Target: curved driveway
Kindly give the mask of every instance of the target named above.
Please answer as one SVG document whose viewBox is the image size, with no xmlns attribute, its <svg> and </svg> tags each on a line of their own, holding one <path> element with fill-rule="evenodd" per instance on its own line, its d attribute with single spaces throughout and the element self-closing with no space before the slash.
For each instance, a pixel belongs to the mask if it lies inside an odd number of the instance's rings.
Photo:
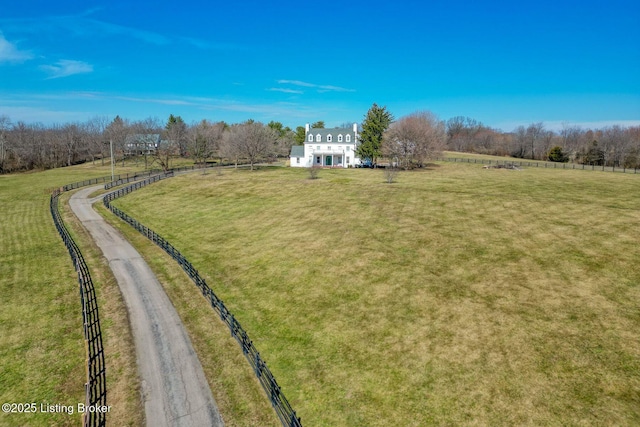
<svg viewBox="0 0 640 427">
<path fill-rule="evenodd" d="M 103 186 L 93 186 L 79 191 L 70 198 L 70 207 L 87 229 L 107 259 L 120 288 L 127 308 L 135 344 L 138 369 L 141 378 L 143 399 L 147 426 L 224 426 L 199 360 L 177 313 L 157 279 L 138 252 L 91 207 L 92 203 L 103 198 L 87 199 L 88 195 Z"/>
</svg>

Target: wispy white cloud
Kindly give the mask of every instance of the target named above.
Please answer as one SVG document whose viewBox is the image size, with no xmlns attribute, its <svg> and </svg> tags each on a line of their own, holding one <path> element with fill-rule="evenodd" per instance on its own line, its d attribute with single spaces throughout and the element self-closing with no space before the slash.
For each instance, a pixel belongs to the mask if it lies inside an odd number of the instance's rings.
<svg viewBox="0 0 640 427">
<path fill-rule="evenodd" d="M 239 49 L 243 47 L 232 44 L 213 42 L 191 37 L 167 35 L 161 33 L 105 21 L 96 18 L 94 14 L 104 8 L 92 8 L 78 14 L 70 15 L 56 15 L 34 18 L 0 18 L 0 26 L 17 34 L 61 33 L 82 37 L 88 37 L 121 36 L 140 41 L 152 45 L 163 46 L 175 43 L 187 43 L 200 49 L 207 50 L 222 50 Z"/>
<path fill-rule="evenodd" d="M 49 74 L 48 79 L 52 79 L 65 77 L 77 74 L 81 74 L 93 72 L 93 67 L 92 65 L 82 61 L 70 60 L 60 60 L 54 65 L 44 65 L 40 66 L 41 69 Z"/>
<path fill-rule="evenodd" d="M 256 103 L 250 103 L 234 100 L 198 97 L 152 98 L 116 95 L 112 96 L 104 94 L 104 98 L 139 103 L 170 105 L 188 107 L 192 107 L 198 110 L 209 111 L 218 110 L 244 113 L 257 114 L 267 117 L 271 114 L 275 116 L 285 116 L 298 117 L 305 113 L 306 107 L 296 103 L 284 102 L 264 104 Z"/>
<path fill-rule="evenodd" d="M 48 124 L 55 123 L 66 123 L 76 121 L 86 120 L 88 116 L 87 111 L 70 109 L 61 109 L 60 107 L 48 106 L 45 105 L 39 106 L 0 104 L 0 110 L 4 114 L 10 117 L 13 122 L 22 121 L 28 123 L 44 123 Z"/>
<path fill-rule="evenodd" d="M 13 33 L 20 34 L 59 33 L 62 31 L 66 34 L 84 37 L 99 35 L 121 35 L 140 40 L 151 44 L 164 45 L 170 43 L 170 39 L 160 34 L 153 32 L 102 21 L 89 16 L 100 9 L 91 9 L 76 15 L 58 15 L 34 18 L 10 18 L 0 19 L 0 25 Z"/>
<path fill-rule="evenodd" d="M 33 58 L 32 52 L 19 50 L 16 45 L 8 41 L 0 31 L 0 63 L 21 63 Z"/>
<path fill-rule="evenodd" d="M 171 40 L 167 37 L 158 33 L 120 25 L 101 21 L 93 19 L 87 19 L 86 22 L 94 31 L 99 30 L 104 33 L 110 35 L 121 35 L 140 40 L 147 43 L 161 46 L 170 44 Z"/>
<path fill-rule="evenodd" d="M 355 92 L 355 90 L 331 85 L 321 85 L 302 81 L 296 80 L 290 80 L 282 79 L 277 81 L 277 83 L 282 84 L 308 88 L 315 89 L 320 93 L 327 92 Z"/>
<path fill-rule="evenodd" d="M 186 106 L 195 105 L 194 103 L 190 102 L 180 99 L 171 99 L 149 98 L 128 97 L 124 96 L 114 96 L 113 99 L 121 100 L 125 101 L 138 102 L 152 103 L 166 105 L 179 105 Z"/>
<path fill-rule="evenodd" d="M 301 90 L 285 88 L 268 88 L 267 91 L 274 91 L 292 94 L 302 94 L 305 93 Z"/>
<path fill-rule="evenodd" d="M 325 122 L 338 124 L 344 122 L 344 118 L 352 113 L 347 109 L 333 102 L 325 105 L 310 105 L 294 102 L 264 102 L 247 99 L 239 99 L 166 95 L 146 96 L 142 94 L 127 94 L 91 91 L 66 91 L 49 93 L 4 93 L 0 100 L 0 112 L 9 116 L 12 121 L 20 120 L 31 123 L 60 123 L 74 121 L 82 121 L 95 116 L 108 116 L 113 117 L 117 114 L 135 120 L 151 116 L 166 117 L 169 113 L 181 115 L 186 121 L 193 120 L 198 121 L 205 117 L 214 117 L 232 124 L 251 118 L 265 123 L 271 120 L 279 120 L 290 126 L 294 126 L 322 118 Z"/>
<path fill-rule="evenodd" d="M 297 80 L 281 80 L 283 79 L 276 81 L 280 84 L 288 84 L 297 86 L 308 87 L 317 87 L 318 85 Z"/>
</svg>

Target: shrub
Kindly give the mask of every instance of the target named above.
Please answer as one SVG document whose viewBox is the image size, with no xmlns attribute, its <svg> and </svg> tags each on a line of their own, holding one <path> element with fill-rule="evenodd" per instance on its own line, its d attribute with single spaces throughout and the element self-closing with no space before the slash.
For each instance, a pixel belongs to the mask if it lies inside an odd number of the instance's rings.
<svg viewBox="0 0 640 427">
<path fill-rule="evenodd" d="M 567 155 L 565 154 L 560 146 L 554 146 L 549 152 L 548 157 L 550 161 L 555 162 L 566 162 L 569 160 Z"/>
<path fill-rule="evenodd" d="M 393 183 L 398 173 L 398 169 L 390 165 L 391 166 L 385 167 L 384 172 L 386 182 L 390 184 Z"/>
<path fill-rule="evenodd" d="M 320 166 L 313 166 L 308 168 L 309 176 L 310 179 L 317 179 L 318 177 L 319 172 L 321 168 Z"/>
</svg>

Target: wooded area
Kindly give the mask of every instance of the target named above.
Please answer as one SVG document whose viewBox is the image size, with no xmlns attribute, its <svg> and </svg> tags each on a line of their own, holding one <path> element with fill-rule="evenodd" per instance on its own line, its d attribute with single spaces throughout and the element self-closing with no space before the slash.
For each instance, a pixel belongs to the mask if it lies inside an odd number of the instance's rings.
<svg viewBox="0 0 640 427">
<path fill-rule="evenodd" d="M 91 161 L 104 163 L 110 156 L 110 143 L 113 143 L 114 157 L 118 162 L 128 158 L 144 158 L 146 164 L 168 169 L 170 158 L 177 156 L 191 158 L 198 164 L 213 159 L 226 159 L 233 162 L 243 160 L 252 164 L 263 159 L 288 156 L 291 146 L 300 143 L 300 125 L 295 131 L 275 121 L 265 124 L 251 120 L 236 124 L 203 120 L 188 125 L 178 116 L 171 115 L 165 124 L 155 117 L 133 122 L 116 116 L 113 120 L 106 117 L 95 117 L 84 122 L 48 125 L 14 122 L 7 116 L 0 116 L 0 173 L 60 167 Z M 518 127 L 510 132 L 493 129 L 471 118 L 459 116 L 442 122 L 433 115 L 427 115 L 432 129 L 437 129 L 438 149 L 540 160 L 569 161 L 581 164 L 636 168 L 640 167 L 640 126 L 625 127 L 616 125 L 595 129 L 584 129 L 578 126 L 564 125 L 560 131 L 548 130 L 542 122 Z M 402 157 L 407 155 L 406 135 L 420 134 L 419 121 L 416 114 L 399 119 L 390 128 L 395 134 L 397 146 L 388 148 L 382 155 Z"/>
<path fill-rule="evenodd" d="M 47 169 L 72 165 L 91 161 L 104 163 L 110 157 L 111 143 L 113 147 L 113 156 L 117 162 L 130 158 L 140 159 L 148 165 L 167 169 L 171 158 L 178 156 L 192 159 L 197 163 L 203 163 L 209 160 L 225 158 L 231 161 L 247 161 L 252 164 L 259 160 L 289 155 L 290 148 L 294 143 L 294 132 L 277 122 L 272 122 L 266 125 L 250 120 L 243 123 L 230 125 L 226 123 L 204 120 L 188 125 L 178 116 L 171 115 L 165 124 L 155 119 L 131 122 L 118 116 L 111 120 L 105 117 L 96 117 L 80 123 L 57 124 L 50 126 L 20 122 L 12 123 L 9 117 L 0 115 L 0 173 L 6 173 L 36 169 Z"/>
</svg>

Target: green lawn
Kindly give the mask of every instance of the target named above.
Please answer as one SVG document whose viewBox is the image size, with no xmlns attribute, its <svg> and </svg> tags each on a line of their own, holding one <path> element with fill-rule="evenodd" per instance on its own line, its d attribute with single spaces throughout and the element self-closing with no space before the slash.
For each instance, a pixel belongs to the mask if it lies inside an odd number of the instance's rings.
<svg viewBox="0 0 640 427">
<path fill-rule="evenodd" d="M 82 331 L 82 318 L 77 276 L 65 247 L 55 228 L 49 212 L 49 201 L 51 190 L 62 185 L 110 174 L 110 168 L 89 164 L 47 171 L 0 176 L 0 403 L 36 403 L 38 414 L 7 414 L 0 411 L 0 426 L 76 426 L 82 424 L 79 413 L 40 413 L 40 404 L 74 406 L 84 402 L 84 384 L 86 380 L 85 346 Z M 136 358 L 128 323 L 128 315 L 118 287 L 101 253 L 65 203 L 71 193 L 61 195 L 60 209 L 69 230 L 80 247 L 91 272 L 98 299 L 107 373 L 107 404 L 112 406 L 107 418 L 109 426 L 135 426 L 144 424 L 144 409 L 142 405 L 136 368 Z M 228 332 L 218 325 L 203 299 L 189 300 L 181 306 L 176 296 L 174 300 L 196 345 L 217 349 L 219 357 L 211 357 L 211 351 L 200 357 L 227 426 L 277 425 L 275 415 L 251 370 Z M 165 261 L 165 268 L 157 272 L 164 284 L 185 281 L 182 272 Z M 115 174 L 140 171 L 144 164 L 132 162 L 123 167 L 119 163 Z M 164 256 L 150 248 L 156 266 Z M 205 320 L 193 313 L 198 306 Z M 186 161 L 175 161 L 176 166 L 184 165 Z"/>
<path fill-rule="evenodd" d="M 38 410 L 36 414 L 0 413 L 0 426 L 78 426 L 82 421 L 76 410 L 73 415 L 38 412 L 41 404 L 73 406 L 84 402 L 84 383 L 86 379 L 85 350 L 80 299 L 77 276 L 65 247 L 55 228 L 49 210 L 49 196 L 52 188 L 73 182 L 109 174 L 109 168 L 88 165 L 39 172 L 8 175 L 0 175 L 0 403 L 36 403 Z M 103 298 L 110 293 L 117 302 L 118 294 L 113 295 L 114 284 L 102 283 L 106 280 L 103 273 L 92 270 L 92 276 L 97 286 L 105 347 L 116 348 L 119 353 L 107 352 L 108 386 L 108 403 L 115 406 L 108 418 L 121 426 L 141 417 L 130 410 L 137 404 L 135 385 L 135 364 L 128 367 L 120 360 L 133 350 L 122 345 L 121 340 L 128 335 L 126 317 L 118 319 L 124 311 L 124 307 L 112 308 Z M 84 255 L 93 258 L 88 249 Z M 130 402 L 132 393 L 135 401 Z"/>
<path fill-rule="evenodd" d="M 309 180 L 306 170 L 277 168 L 182 176 L 160 182 L 114 203 L 168 239 L 191 260 L 249 333 L 305 425 L 615 425 L 640 424 L 640 257 L 640 180 L 638 176 L 587 171 L 528 169 L 522 171 L 484 170 L 481 165 L 440 163 L 428 170 L 400 173 L 396 184 L 386 184 L 382 170 L 322 170 L 318 180 Z"/>
</svg>

